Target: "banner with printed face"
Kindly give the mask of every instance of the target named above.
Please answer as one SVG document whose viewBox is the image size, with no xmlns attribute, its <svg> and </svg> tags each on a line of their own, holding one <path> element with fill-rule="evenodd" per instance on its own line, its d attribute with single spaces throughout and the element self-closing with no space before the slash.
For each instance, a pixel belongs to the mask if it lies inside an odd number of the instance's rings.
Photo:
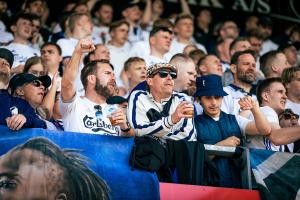
<svg viewBox="0 0 300 200">
<path fill-rule="evenodd" d="M 6 127 L 0 126 L 0 200 L 13 199 L 77 199 L 86 200 L 109 199 L 159 199 L 159 184 L 156 175 L 152 173 L 129 168 L 129 157 L 133 143 L 133 139 L 119 137 L 66 132 L 56 132 L 39 129 L 26 129 L 19 131 L 9 131 Z"/>
</svg>

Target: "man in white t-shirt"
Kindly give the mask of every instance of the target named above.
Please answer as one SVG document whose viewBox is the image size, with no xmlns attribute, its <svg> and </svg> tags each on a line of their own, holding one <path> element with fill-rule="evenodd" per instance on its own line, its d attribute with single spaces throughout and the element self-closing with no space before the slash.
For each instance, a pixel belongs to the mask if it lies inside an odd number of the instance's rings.
<svg viewBox="0 0 300 200">
<path fill-rule="evenodd" d="M 92 22 L 88 14 L 82 13 L 74 13 L 69 16 L 68 25 L 68 27 L 70 31 L 70 37 L 68 38 L 63 38 L 58 40 L 57 43 L 60 47 L 62 50 L 63 63 L 65 67 L 67 63 L 72 55 L 76 45 L 77 45 L 78 41 L 79 40 L 86 37 L 91 35 L 93 28 Z"/>
<path fill-rule="evenodd" d="M 13 73 L 19 73 L 23 72 L 24 65 L 28 58 L 32 57 L 33 56 L 39 56 L 40 54 L 39 50 L 32 48 L 29 39 L 32 35 L 32 30 L 31 15 L 22 13 L 17 15 L 16 15 L 13 20 L 12 24 L 10 28 L 13 33 L 14 37 L 14 40 L 8 45 L 4 47 L 8 49 L 13 53 L 14 57 L 14 62 L 11 71 Z"/>
<path fill-rule="evenodd" d="M 130 0 L 124 4 L 122 10 L 122 16 L 125 18 L 123 19 L 129 23 L 129 28 L 128 39 L 131 44 L 131 45 L 136 42 L 143 40 L 145 40 L 144 34 L 142 29 L 140 25 L 140 21 L 142 17 L 142 12 L 140 8 L 140 2 L 135 0 Z"/>
<path fill-rule="evenodd" d="M 88 14 L 84 13 L 74 13 L 69 16 L 68 24 L 70 32 L 70 37 L 68 38 L 63 38 L 58 40 L 57 43 L 60 47 L 62 51 L 62 54 L 63 60 L 62 62 L 65 67 L 67 65 L 72 55 L 76 45 L 80 39 L 90 36 L 91 36 L 92 31 L 93 27 L 92 22 Z M 83 92 L 83 87 L 80 80 L 80 73 L 79 73 L 76 80 L 76 88 L 78 91 Z M 81 64 L 79 70 L 81 70 L 83 66 L 81 62 Z"/>
<path fill-rule="evenodd" d="M 278 151 L 283 151 L 284 149 L 282 145 L 290 144 L 300 139 L 300 127 L 296 127 L 280 128 L 279 122 L 278 115 L 284 111 L 287 98 L 285 89 L 282 83 L 280 78 L 273 77 L 275 78 L 269 78 L 264 80 L 258 85 L 257 90 L 257 98 L 259 103 L 261 107 L 261 111 L 267 119 L 271 125 L 272 129 L 268 137 L 257 136 L 249 137 L 250 142 L 247 147 L 254 148 L 265 149 L 269 150 Z M 247 117 L 252 120 L 253 118 L 251 115 Z"/>
<path fill-rule="evenodd" d="M 129 54 L 130 50 L 130 45 L 128 41 L 129 22 L 122 20 L 120 21 L 116 21 L 111 24 L 109 32 L 111 36 L 111 40 L 108 42 L 107 47 L 109 50 L 110 54 L 111 62 L 114 67 L 114 71 L 116 76 L 118 86 L 119 84 L 120 86 L 121 82 L 120 76 L 125 62 L 130 56 Z"/>
<path fill-rule="evenodd" d="M 207 52 L 205 47 L 201 44 L 196 42 L 193 37 L 194 28 L 193 23 L 193 18 L 191 15 L 187 14 L 181 14 L 176 18 L 174 31 L 176 36 L 172 42 L 170 51 L 172 55 L 174 55 L 178 53 L 183 53 L 183 49 L 188 45 L 192 44 L 196 45 L 198 49 L 202 50 L 206 53 Z"/>
<path fill-rule="evenodd" d="M 171 54 L 169 52 L 172 40 L 172 32 L 169 28 L 160 26 L 153 28 L 150 33 L 149 41 L 150 47 L 150 53 L 146 55 L 143 57 L 146 61 L 146 65 L 149 66 L 158 63 L 164 63 L 168 62 L 171 58 Z"/>
<path fill-rule="evenodd" d="M 300 72 L 300 68 L 298 67 L 290 67 L 292 68 L 285 69 L 283 72 L 281 77 L 287 91 L 287 95 L 288 99 L 287 98 L 286 108 L 288 108 L 292 109 L 293 112 L 299 115 L 300 115 Z"/>
<path fill-rule="evenodd" d="M 106 44 L 110 39 L 109 30 L 109 25 L 112 21 L 113 17 L 113 6 L 111 2 L 109 1 L 97 1 L 94 6 L 92 10 L 92 13 L 94 16 L 93 20 L 94 24 L 93 33 L 93 37 L 99 38 L 97 39 L 100 40 L 102 44 Z"/>
<path fill-rule="evenodd" d="M 112 65 L 106 60 L 97 60 L 91 62 L 82 69 L 81 74 L 81 78 L 85 91 L 85 96 L 79 96 L 76 90 L 74 82 L 78 72 L 80 61 L 84 53 L 87 53 L 94 50 L 95 48 L 91 40 L 87 39 L 81 39 L 76 46 L 73 54 L 69 63 L 65 69 L 62 81 L 60 108 L 63 120 L 65 131 L 70 131 L 88 133 L 111 135 L 117 136 L 120 135 L 125 135 L 129 136 L 133 130 L 128 125 L 126 117 L 122 110 L 111 107 L 106 103 L 106 99 L 114 94 L 116 85 L 115 78 Z"/>
</svg>

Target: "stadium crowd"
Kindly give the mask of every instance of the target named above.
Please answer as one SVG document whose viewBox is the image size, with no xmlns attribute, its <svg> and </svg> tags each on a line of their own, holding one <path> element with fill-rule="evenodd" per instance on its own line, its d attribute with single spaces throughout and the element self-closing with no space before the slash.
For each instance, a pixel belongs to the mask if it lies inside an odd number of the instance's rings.
<svg viewBox="0 0 300 200">
<path fill-rule="evenodd" d="M 300 152 L 300 128 L 299 124 L 300 106 L 300 27 L 296 25 L 289 27 L 280 39 L 280 45 L 271 40 L 274 26 L 271 17 L 251 15 L 245 21 L 244 29 L 233 20 L 219 21 L 213 25 L 213 11 L 203 8 L 193 14 L 186 0 L 177 0 L 183 12 L 174 14 L 165 19 L 161 17 L 166 8 L 163 0 L 128 1 L 122 5 L 121 19 L 112 21 L 116 5 L 106 0 L 91 0 L 68 3 L 63 9 L 59 21 L 50 25 L 46 23 L 49 12 L 46 0 L 27 0 L 18 13 L 12 15 L 6 1 L 0 0 L 0 123 L 15 131 L 24 128 L 42 128 L 51 130 L 66 131 L 129 137 L 146 137 L 157 140 L 165 147 L 168 140 L 198 141 L 207 144 L 235 147 L 239 146 L 285 152 Z M 220 185 L 228 187 L 239 186 L 230 180 L 235 175 L 221 176 Z M 228 164 L 223 160 L 214 158 L 218 169 L 226 175 Z"/>
</svg>

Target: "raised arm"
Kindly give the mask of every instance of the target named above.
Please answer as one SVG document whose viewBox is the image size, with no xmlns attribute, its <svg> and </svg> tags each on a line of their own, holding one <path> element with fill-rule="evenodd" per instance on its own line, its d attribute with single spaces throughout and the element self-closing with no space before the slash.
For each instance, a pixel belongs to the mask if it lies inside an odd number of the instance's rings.
<svg viewBox="0 0 300 200">
<path fill-rule="evenodd" d="M 61 83 L 61 96 L 63 101 L 68 101 L 72 99 L 76 93 L 75 80 L 78 74 L 79 68 L 79 66 L 82 60 L 82 55 L 85 53 L 93 51 L 95 47 L 92 42 L 91 39 L 85 38 L 80 40 L 76 46 L 71 58 L 64 71 L 64 72 Z"/>
<path fill-rule="evenodd" d="M 151 21 L 152 17 L 152 0 L 146 0 L 146 4 L 142 18 L 142 20 L 141 24 L 143 27 L 147 27 Z"/>
<path fill-rule="evenodd" d="M 46 112 L 46 119 L 50 119 L 52 117 L 54 104 L 55 102 L 55 97 L 57 89 L 58 86 L 57 81 L 58 72 L 56 72 L 53 77 L 52 82 L 51 88 L 50 89 L 47 94 L 44 98 L 41 105 L 42 107 Z"/>
<path fill-rule="evenodd" d="M 188 0 L 180 0 L 180 4 L 182 9 L 182 13 L 183 13 L 187 14 L 192 15 L 190 8 L 188 4 Z"/>
<path fill-rule="evenodd" d="M 239 102 L 239 103 L 242 110 L 250 110 L 252 113 L 254 117 L 254 122 L 247 123 L 246 130 L 245 130 L 248 135 L 258 135 L 258 134 L 267 136 L 268 135 L 271 133 L 271 126 L 269 122 L 268 122 L 266 118 L 260 110 L 260 109 L 256 101 L 253 100 L 252 97 L 248 96 L 244 98 L 241 98 Z"/>
</svg>

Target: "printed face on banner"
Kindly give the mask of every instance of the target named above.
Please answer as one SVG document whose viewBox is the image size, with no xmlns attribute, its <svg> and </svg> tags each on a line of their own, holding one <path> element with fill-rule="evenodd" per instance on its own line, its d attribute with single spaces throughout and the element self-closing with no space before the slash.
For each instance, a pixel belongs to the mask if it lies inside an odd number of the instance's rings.
<svg viewBox="0 0 300 200">
<path fill-rule="evenodd" d="M 108 188 L 101 178 L 86 166 L 83 157 L 74 150 L 64 150 L 57 146 L 48 139 L 38 137 L 40 138 L 33 138 L 22 144 L 16 147 L 0 157 L 0 199 L 5 200 L 12 199 L 16 200 L 33 199 L 75 199 L 75 197 L 79 199 L 106 199 Z M 79 191 L 90 191 L 83 194 Z"/>
</svg>

